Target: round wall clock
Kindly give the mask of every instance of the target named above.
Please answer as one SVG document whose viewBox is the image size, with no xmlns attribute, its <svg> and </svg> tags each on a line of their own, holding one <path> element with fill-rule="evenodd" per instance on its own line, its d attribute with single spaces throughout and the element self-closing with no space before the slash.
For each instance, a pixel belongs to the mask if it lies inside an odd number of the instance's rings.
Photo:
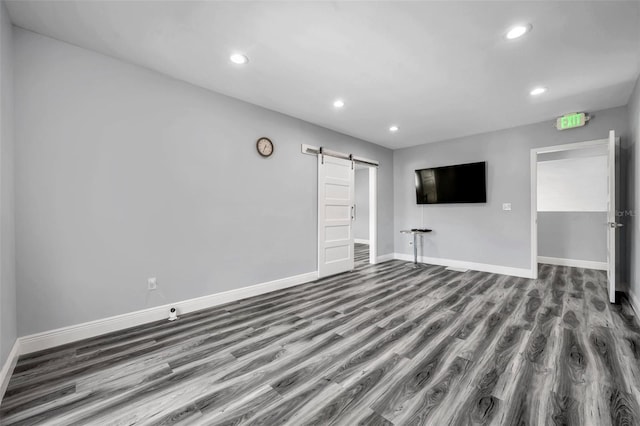
<svg viewBox="0 0 640 426">
<path fill-rule="evenodd" d="M 268 157 L 272 155 L 274 150 L 274 147 L 272 141 L 268 138 L 264 137 L 260 137 L 257 141 L 256 147 L 259 154 L 264 157 Z"/>
</svg>

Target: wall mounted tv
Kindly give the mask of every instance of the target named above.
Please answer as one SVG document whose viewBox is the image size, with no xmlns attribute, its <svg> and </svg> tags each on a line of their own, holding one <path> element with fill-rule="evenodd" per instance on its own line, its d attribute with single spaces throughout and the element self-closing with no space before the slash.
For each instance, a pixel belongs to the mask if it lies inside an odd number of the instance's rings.
<svg viewBox="0 0 640 426">
<path fill-rule="evenodd" d="M 417 170 L 415 172 L 417 204 L 473 203 L 486 203 L 486 162 L 472 163 Z"/>
</svg>

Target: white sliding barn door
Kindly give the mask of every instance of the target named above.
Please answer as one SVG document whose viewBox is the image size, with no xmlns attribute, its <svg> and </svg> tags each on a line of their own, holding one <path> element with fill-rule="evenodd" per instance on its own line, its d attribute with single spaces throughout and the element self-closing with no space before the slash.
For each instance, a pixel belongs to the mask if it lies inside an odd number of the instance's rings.
<svg viewBox="0 0 640 426">
<path fill-rule="evenodd" d="M 615 136 L 615 133 L 612 129 L 609 134 L 608 153 L 608 225 L 607 252 L 609 295 L 610 302 L 615 304 L 615 295 L 617 279 L 616 261 L 616 251 L 619 233 L 618 228 L 624 226 L 617 222 L 617 193 L 616 182 L 618 174 L 618 141 Z"/>
<path fill-rule="evenodd" d="M 319 243 L 318 256 L 318 271 L 319 277 L 323 277 L 349 271 L 354 268 L 354 240 L 352 230 L 352 225 L 354 202 L 354 170 L 352 161 L 328 156 L 318 155 L 318 239 Z"/>
</svg>

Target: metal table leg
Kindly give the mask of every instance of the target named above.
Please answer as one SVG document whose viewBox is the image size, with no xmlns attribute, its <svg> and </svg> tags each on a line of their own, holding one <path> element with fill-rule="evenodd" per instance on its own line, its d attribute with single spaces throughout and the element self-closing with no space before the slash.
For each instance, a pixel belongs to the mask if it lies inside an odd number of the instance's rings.
<svg viewBox="0 0 640 426">
<path fill-rule="evenodd" d="M 400 232 L 404 234 L 409 234 L 409 233 L 413 234 L 413 248 L 414 260 L 412 265 L 410 265 L 414 268 L 417 268 L 421 266 L 418 262 L 417 256 L 418 252 L 417 247 L 418 238 L 418 234 L 423 235 L 421 234 L 427 233 L 432 231 L 429 229 L 416 229 L 414 230 L 401 230 Z"/>
</svg>

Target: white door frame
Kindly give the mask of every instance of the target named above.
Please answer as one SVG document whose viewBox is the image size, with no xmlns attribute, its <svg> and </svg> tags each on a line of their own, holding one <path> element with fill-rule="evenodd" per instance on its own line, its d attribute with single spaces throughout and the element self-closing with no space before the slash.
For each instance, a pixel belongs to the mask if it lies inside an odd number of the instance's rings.
<svg viewBox="0 0 640 426">
<path fill-rule="evenodd" d="M 378 169 L 377 166 L 366 164 L 360 164 L 360 165 L 368 168 L 368 186 L 367 190 L 369 195 L 369 221 L 368 225 L 369 261 L 370 264 L 377 264 L 377 173 Z M 356 187 L 356 191 L 360 190 Z"/>
<path fill-rule="evenodd" d="M 368 181 L 369 183 L 368 187 L 369 195 L 369 264 L 377 264 L 377 173 L 378 169 L 374 166 L 368 166 L 369 177 Z"/>
<path fill-rule="evenodd" d="M 535 148 L 531 149 L 530 159 L 531 173 L 531 208 L 530 212 L 531 228 L 531 278 L 538 279 L 538 255 L 537 198 L 537 162 L 538 154 L 575 150 L 599 146 L 608 147 L 609 138 L 581 142 Z"/>
</svg>

